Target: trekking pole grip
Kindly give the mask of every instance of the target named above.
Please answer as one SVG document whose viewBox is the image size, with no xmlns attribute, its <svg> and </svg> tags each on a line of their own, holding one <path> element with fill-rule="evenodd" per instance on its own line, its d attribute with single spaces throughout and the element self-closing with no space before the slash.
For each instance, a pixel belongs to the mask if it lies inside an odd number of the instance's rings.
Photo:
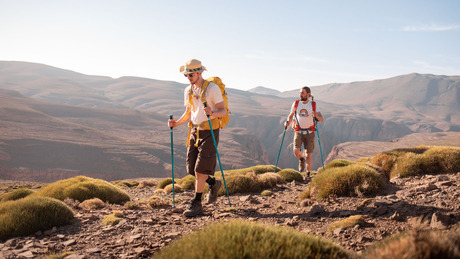
<svg viewBox="0 0 460 259">
<path fill-rule="evenodd" d="M 171 119 L 173 119 L 173 115 L 171 113 L 169 116 L 169 119 L 173 120 Z M 171 131 L 173 128 L 174 127 L 170 127 Z"/>
<path fill-rule="evenodd" d="M 203 104 L 206 109 L 207 106 L 207 101 L 204 101 Z M 207 115 L 206 113 L 206 115 L 209 119 L 210 115 Z"/>
</svg>

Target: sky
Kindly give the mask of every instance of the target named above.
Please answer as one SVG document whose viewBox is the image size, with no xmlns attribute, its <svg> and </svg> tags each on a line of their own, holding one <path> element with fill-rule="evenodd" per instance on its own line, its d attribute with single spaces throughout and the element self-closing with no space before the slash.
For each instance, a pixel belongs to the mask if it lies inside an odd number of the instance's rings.
<svg viewBox="0 0 460 259">
<path fill-rule="evenodd" d="M 245 90 L 260 86 L 283 91 L 298 89 L 303 86 L 315 86 L 333 83 L 344 83 L 382 79 L 412 73 L 444 75 L 460 75 L 460 1 L 454 0 L 298 0 L 225 0 L 194 1 L 174 0 L 169 1 L 140 0 L 0 0 L 0 61 L 24 61 L 44 64 L 85 74 L 114 77 L 133 76 L 188 83 L 187 79 L 179 72 L 179 67 L 190 59 L 199 59 L 207 69 L 203 76 L 219 76 L 229 88 Z"/>
</svg>

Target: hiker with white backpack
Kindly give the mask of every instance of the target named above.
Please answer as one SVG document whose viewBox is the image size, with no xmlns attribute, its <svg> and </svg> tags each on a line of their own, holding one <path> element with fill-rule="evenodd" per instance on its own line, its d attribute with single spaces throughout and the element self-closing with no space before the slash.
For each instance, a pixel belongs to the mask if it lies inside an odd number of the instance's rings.
<svg viewBox="0 0 460 259">
<path fill-rule="evenodd" d="M 310 177 L 312 156 L 314 148 L 314 143 L 316 127 L 316 121 L 324 121 L 322 114 L 316 110 L 316 102 L 313 101 L 310 88 L 305 86 L 300 89 L 299 95 L 300 99 L 295 100 L 291 107 L 290 113 L 285 123 L 285 128 L 294 120 L 292 127 L 295 132 L 293 144 L 294 146 L 294 154 L 299 160 L 299 171 L 302 172 L 306 170 L 307 176 Z M 305 158 L 302 154 L 301 149 L 304 144 L 305 154 Z"/>
<path fill-rule="evenodd" d="M 216 163 L 216 157 L 218 157 L 217 148 L 219 137 L 219 130 L 228 123 L 228 110 L 226 96 L 223 88 L 212 81 L 207 79 L 203 79 L 202 74 L 206 69 L 199 60 L 193 59 L 188 61 L 185 65 L 180 67 L 180 72 L 189 79 L 190 85 L 184 90 L 184 100 L 185 110 L 183 114 L 177 121 L 172 118 L 168 119 L 168 126 L 173 128 L 188 122 L 189 128 L 189 133 L 187 139 L 187 153 L 186 164 L 187 172 L 196 177 L 195 188 L 195 195 L 184 215 L 188 217 L 192 217 L 202 213 L 203 209 L 201 200 L 206 182 L 209 184 L 209 193 L 206 201 L 207 205 L 217 200 L 219 190 L 222 185 L 222 181 L 214 178 Z"/>
</svg>

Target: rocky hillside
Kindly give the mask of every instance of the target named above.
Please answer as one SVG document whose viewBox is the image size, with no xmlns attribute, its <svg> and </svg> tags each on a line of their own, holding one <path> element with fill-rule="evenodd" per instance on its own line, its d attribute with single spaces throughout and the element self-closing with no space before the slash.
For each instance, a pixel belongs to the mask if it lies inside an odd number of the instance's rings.
<svg viewBox="0 0 460 259">
<path fill-rule="evenodd" d="M 460 173 L 454 174 L 427 175 L 407 178 L 393 178 L 384 192 L 374 198 L 358 197 L 348 197 L 333 199 L 327 202 L 310 201 L 302 204 L 296 203 L 299 193 L 304 190 L 308 181 L 281 184 L 274 188 L 272 196 L 262 196 L 257 193 L 231 195 L 229 205 L 226 196 L 220 197 L 215 204 L 206 206 L 204 215 L 193 218 L 185 218 L 181 214 L 186 206 L 186 202 L 192 198 L 193 192 L 176 193 L 176 208 L 170 207 L 155 209 L 142 205 L 129 209 L 125 206 L 108 204 L 103 209 L 87 210 L 81 209 L 75 206 L 76 220 L 74 224 L 39 232 L 29 236 L 13 238 L 0 243 L 0 258 L 41 258 L 47 255 L 68 252 L 73 253 L 66 258 L 137 258 L 153 255 L 172 242 L 183 236 L 211 224 L 234 219 L 240 219 L 291 228 L 330 240 L 359 255 L 372 245 L 391 235 L 412 229 L 422 220 L 430 229 L 446 229 L 451 228 L 460 221 Z M 124 188 L 135 202 L 142 201 L 153 195 L 159 195 L 166 200 L 170 200 L 173 195 L 157 193 L 154 188 Z M 339 228 L 331 232 L 327 231 L 329 224 L 354 215 L 364 215 L 365 221 L 364 225 L 351 228 Z M 115 226 L 103 226 L 102 219 L 115 211 L 123 211 L 123 220 Z M 0 188 L 27 185 L 37 187 L 38 183 L 6 181 L 0 181 Z"/>
<path fill-rule="evenodd" d="M 170 130 L 165 126 L 169 113 L 177 117 L 183 113 L 183 90 L 186 86 L 175 82 L 133 77 L 112 78 L 88 75 L 35 63 L 0 61 L 0 124 L 2 131 L 0 138 L 0 178 L 8 179 L 29 176 L 52 181 L 77 174 L 96 176 L 107 180 L 134 177 L 165 176 L 170 174 Z M 352 141 L 390 141 L 416 132 L 443 132 L 460 130 L 459 106 L 459 77 L 411 74 L 380 80 L 312 87 L 319 108 L 326 120 L 318 125 L 322 155 L 326 158 L 336 145 Z M 258 164 L 275 164 L 283 135 L 283 122 L 298 91 L 279 93 L 262 88 L 256 88 L 252 91 L 239 91 L 227 85 L 231 117 L 229 125 L 222 131 L 219 149 L 224 169 L 248 167 Z M 175 171 L 180 175 L 185 175 L 185 141 L 187 130 L 183 127 L 174 130 Z M 297 161 L 292 153 L 293 131 L 287 130 L 278 165 L 284 168 L 297 168 Z M 318 142 L 313 157 L 313 169 L 319 168 L 322 162 Z"/>
<path fill-rule="evenodd" d="M 370 157 L 383 152 L 399 148 L 401 148 L 421 145 L 454 146 L 460 146 L 460 132 L 439 132 L 435 133 L 415 133 L 387 142 L 382 141 L 346 142 L 335 146 L 325 161 L 326 164 L 336 159 L 345 159 L 353 161 L 363 157 Z"/>
</svg>

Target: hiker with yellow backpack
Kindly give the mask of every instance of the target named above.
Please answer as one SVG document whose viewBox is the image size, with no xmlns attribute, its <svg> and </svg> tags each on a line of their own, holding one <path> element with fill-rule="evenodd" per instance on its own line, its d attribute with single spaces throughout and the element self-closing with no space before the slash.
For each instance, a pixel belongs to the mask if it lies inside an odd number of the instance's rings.
<svg viewBox="0 0 460 259">
<path fill-rule="evenodd" d="M 305 171 L 306 166 L 307 177 L 310 177 L 312 159 L 312 155 L 314 147 L 314 143 L 316 127 L 316 121 L 324 121 L 322 114 L 316 110 L 316 102 L 313 101 L 310 88 L 305 86 L 300 89 L 299 95 L 300 99 L 295 100 L 291 107 L 290 113 L 285 123 L 285 128 L 294 120 L 292 127 L 295 133 L 293 144 L 294 144 L 294 154 L 299 160 L 299 171 L 301 172 Z M 301 152 L 302 145 L 304 145 L 305 153 L 305 158 Z"/>
<path fill-rule="evenodd" d="M 216 157 L 218 158 L 217 146 L 219 138 L 219 130 L 225 126 L 229 120 L 228 107 L 228 102 L 224 86 L 218 77 L 203 79 L 202 74 L 206 69 L 199 60 L 193 59 L 188 61 L 185 65 L 180 67 L 180 72 L 189 79 L 190 85 L 184 89 L 184 100 L 185 110 L 183 114 L 177 121 L 172 118 L 168 119 L 168 126 L 173 128 L 188 122 L 189 130 L 187 141 L 187 153 L 186 164 L 187 172 L 196 177 L 195 186 L 195 195 L 184 215 L 188 217 L 192 217 L 202 213 L 203 209 L 201 200 L 206 182 L 209 184 L 209 193 L 206 201 L 207 205 L 217 200 L 219 190 L 222 185 L 222 181 L 218 180 L 213 177 L 216 165 Z"/>
</svg>

